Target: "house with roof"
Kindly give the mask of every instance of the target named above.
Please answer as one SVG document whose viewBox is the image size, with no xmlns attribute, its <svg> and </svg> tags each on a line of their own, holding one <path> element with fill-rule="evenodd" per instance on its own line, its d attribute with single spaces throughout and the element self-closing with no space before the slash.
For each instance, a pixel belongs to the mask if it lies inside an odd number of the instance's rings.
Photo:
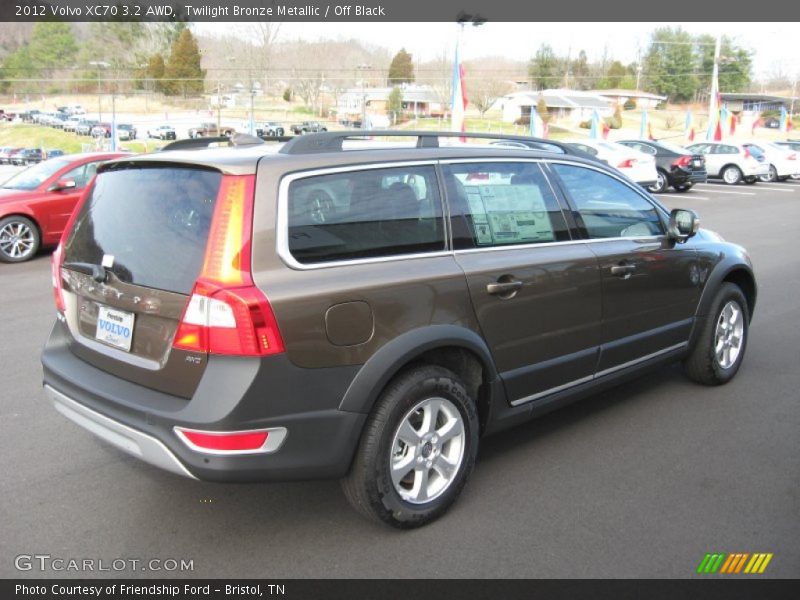
<svg viewBox="0 0 800 600">
<path fill-rule="evenodd" d="M 511 123 L 521 120 L 529 119 L 532 107 L 536 107 L 542 97 L 549 113 L 554 119 L 568 119 L 577 124 L 591 118 L 594 111 L 598 112 L 601 117 L 613 115 L 614 107 L 611 101 L 595 93 L 573 90 L 553 89 L 538 91 L 523 91 L 513 92 L 498 99 L 493 106 L 502 112 L 502 121 Z"/>
<path fill-rule="evenodd" d="M 336 109 L 337 116 L 341 119 L 346 118 L 360 119 L 363 114 L 372 115 L 387 115 L 389 98 L 394 87 L 381 87 L 379 88 L 353 88 L 345 90 L 338 95 Z M 405 84 L 400 86 L 402 97 L 402 108 L 404 112 L 415 117 L 422 117 L 441 116 L 446 110 L 432 86 Z"/>
<path fill-rule="evenodd" d="M 663 96 L 647 92 L 635 90 L 617 89 L 608 89 L 604 90 L 594 90 L 590 92 L 610 100 L 614 104 L 618 104 L 622 106 L 631 99 L 636 103 L 637 108 L 644 109 L 654 109 L 660 104 L 667 101 L 667 96 Z"/>
</svg>

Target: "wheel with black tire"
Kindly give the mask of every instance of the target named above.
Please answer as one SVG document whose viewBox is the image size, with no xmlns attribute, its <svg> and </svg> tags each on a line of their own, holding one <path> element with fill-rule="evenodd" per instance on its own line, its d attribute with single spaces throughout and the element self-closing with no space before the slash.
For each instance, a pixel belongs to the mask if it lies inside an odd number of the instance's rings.
<svg viewBox="0 0 800 600">
<path fill-rule="evenodd" d="M 743 176 L 741 170 L 737 167 L 733 165 L 728 165 L 730 166 L 725 167 L 721 174 L 723 180 L 726 184 L 733 185 L 738 184 L 742 180 Z"/>
<path fill-rule="evenodd" d="M 769 165 L 769 169 L 767 174 L 759 176 L 759 179 L 763 182 L 769 183 L 777 181 L 778 177 L 777 170 L 774 165 Z"/>
<path fill-rule="evenodd" d="M 726 282 L 719 289 L 713 301 L 709 312 L 700 325 L 701 329 L 693 348 L 683 364 L 685 373 L 691 380 L 707 385 L 718 385 L 726 383 L 732 379 L 738 370 L 744 357 L 747 342 L 749 325 L 749 316 L 746 299 L 740 288 L 732 283 Z"/>
<path fill-rule="evenodd" d="M 664 193 L 667 189 L 669 185 L 668 178 L 665 172 L 658 170 L 657 173 L 657 179 L 656 183 L 646 188 L 652 193 Z"/>
<path fill-rule="evenodd" d="M 691 183 L 684 183 L 686 184 L 682 184 L 673 186 L 676 191 L 676 192 L 683 193 L 688 192 L 691 188 L 692 190 L 693 184 Z"/>
<path fill-rule="evenodd" d="M 744 180 L 745 184 L 752 185 L 758 182 L 758 178 L 754 177 L 746 177 Z"/>
<path fill-rule="evenodd" d="M 40 236 L 38 228 L 30 219 L 20 216 L 10 216 L 0 220 L 0 262 L 11 263 L 23 262 L 33 258 L 40 247 Z"/>
<path fill-rule="evenodd" d="M 450 370 L 436 366 L 421 366 L 399 375 L 385 389 L 366 423 L 353 465 L 341 483 L 346 496 L 353 507 L 368 518 L 404 529 L 422 526 L 442 516 L 459 496 L 473 469 L 478 447 L 478 418 L 476 408 L 462 381 Z"/>
</svg>

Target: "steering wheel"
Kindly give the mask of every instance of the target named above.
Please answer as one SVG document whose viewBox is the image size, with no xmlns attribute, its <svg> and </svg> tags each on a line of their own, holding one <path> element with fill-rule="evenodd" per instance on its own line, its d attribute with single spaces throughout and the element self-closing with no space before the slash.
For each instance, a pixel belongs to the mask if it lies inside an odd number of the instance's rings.
<svg viewBox="0 0 800 600">
<path fill-rule="evenodd" d="M 328 222 L 330 218 L 335 210 L 335 205 L 330 195 L 325 190 L 317 188 L 310 191 L 306 200 L 308 215 L 313 222 L 320 224 Z"/>
</svg>

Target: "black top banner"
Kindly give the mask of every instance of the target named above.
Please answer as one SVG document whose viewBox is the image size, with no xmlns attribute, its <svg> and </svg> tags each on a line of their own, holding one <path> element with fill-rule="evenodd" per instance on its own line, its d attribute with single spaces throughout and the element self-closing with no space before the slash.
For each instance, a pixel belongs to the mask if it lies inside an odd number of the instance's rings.
<svg viewBox="0 0 800 600">
<path fill-rule="evenodd" d="M 367 0 L 357 3 L 310 0 L 295 3 L 278 0 L 3 0 L 0 4 L 0 21 L 23 21 L 32 22 L 48 20 L 92 22 L 127 21 L 245 22 L 252 21 L 309 22 L 462 22 L 479 23 L 486 21 L 511 22 L 581 21 L 586 22 L 629 22 L 661 20 L 703 22 L 800 21 L 800 3 L 785 3 L 780 0 L 761 0 L 756 7 L 744 0 L 671 0 L 667 3 L 647 2 L 640 0 L 618 0 L 558 2 L 539 2 L 512 0 Z"/>
</svg>

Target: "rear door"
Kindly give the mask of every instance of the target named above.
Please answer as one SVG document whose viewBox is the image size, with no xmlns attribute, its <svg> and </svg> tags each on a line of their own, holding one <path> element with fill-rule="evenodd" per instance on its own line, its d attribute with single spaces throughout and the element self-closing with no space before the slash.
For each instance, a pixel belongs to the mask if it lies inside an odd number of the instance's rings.
<svg viewBox="0 0 800 600">
<path fill-rule="evenodd" d="M 487 161 L 483 162 L 453 162 L 442 165 L 451 217 L 456 261 L 465 273 L 474 310 L 512 404 L 534 400 L 568 386 L 590 380 L 597 360 L 601 320 L 601 286 L 596 257 L 585 244 L 572 242 L 567 219 L 537 161 Z"/>
<path fill-rule="evenodd" d="M 700 279 L 695 250 L 684 244 L 675 244 L 667 238 L 664 220 L 650 199 L 635 186 L 603 171 L 576 164 L 552 163 L 551 168 L 557 176 L 567 196 L 582 235 L 588 240 L 587 247 L 597 256 L 603 287 L 602 344 L 597 373 L 601 375 L 658 354 L 675 350 L 685 345 L 690 333 L 700 288 Z"/>
<path fill-rule="evenodd" d="M 87 362 L 119 377 L 164 392 L 189 398 L 196 387 L 205 367 L 205 355 L 172 349 L 173 338 L 189 296 L 203 264 L 211 220 L 222 176 L 219 172 L 176 165 L 113 169 L 100 174 L 75 220 L 65 245 L 62 269 L 67 323 L 74 340 L 71 351 Z"/>
</svg>

